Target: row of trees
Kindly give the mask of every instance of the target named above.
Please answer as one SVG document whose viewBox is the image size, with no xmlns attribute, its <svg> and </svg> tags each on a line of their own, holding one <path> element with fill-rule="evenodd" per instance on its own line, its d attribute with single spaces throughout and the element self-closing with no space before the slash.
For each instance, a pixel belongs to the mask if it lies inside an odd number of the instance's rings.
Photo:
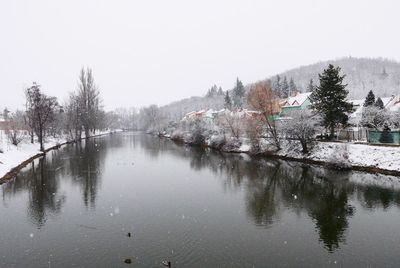
<svg viewBox="0 0 400 268">
<path fill-rule="evenodd" d="M 272 88 L 276 96 L 280 98 L 286 98 L 290 96 L 292 94 L 298 91 L 297 87 L 293 79 L 291 77 L 289 83 L 286 76 L 285 75 L 282 81 L 281 78 L 279 75 L 277 75 L 275 81 L 272 86 Z"/>
<path fill-rule="evenodd" d="M 7 114 L 8 129 L 5 131 L 13 145 L 18 145 L 22 140 L 27 132 L 31 143 L 35 143 L 35 136 L 40 146 L 40 150 L 45 151 L 44 145 L 46 137 L 51 136 L 66 136 L 71 140 L 80 140 L 83 133 L 86 138 L 97 131 L 96 130 L 107 128 L 107 115 L 104 110 L 101 103 L 100 92 L 94 81 L 92 70 L 82 68 L 79 76 L 78 89 L 71 93 L 67 101 L 62 106 L 59 102 L 56 97 L 49 96 L 43 92 L 40 85 L 35 82 L 25 90 L 26 103 L 24 111 L 18 110 L 13 113 Z"/>
</svg>

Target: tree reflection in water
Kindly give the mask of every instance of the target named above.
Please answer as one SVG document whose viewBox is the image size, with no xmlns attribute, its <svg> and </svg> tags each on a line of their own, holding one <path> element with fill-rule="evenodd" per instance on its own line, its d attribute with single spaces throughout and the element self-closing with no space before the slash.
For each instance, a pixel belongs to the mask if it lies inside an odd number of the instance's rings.
<svg viewBox="0 0 400 268">
<path fill-rule="evenodd" d="M 42 228 L 45 224 L 49 216 L 56 215 L 60 213 L 62 205 L 64 204 L 66 197 L 58 192 L 59 188 L 60 178 L 61 173 L 58 173 L 57 167 L 62 166 L 61 161 L 55 152 L 50 152 L 44 157 L 32 162 L 28 168 L 18 174 L 14 179 L 3 185 L 3 193 L 6 195 L 15 195 L 23 191 L 28 192 L 29 199 L 28 210 L 28 214 L 29 218 L 38 228 Z"/>
<path fill-rule="evenodd" d="M 241 154 L 226 154 L 214 150 L 178 145 L 168 140 L 155 138 L 148 135 L 125 135 L 116 139 L 112 137 L 91 140 L 82 143 L 64 147 L 62 153 L 56 151 L 48 153 L 44 158 L 37 160 L 29 167 L 20 172 L 17 177 L 2 186 L 4 196 L 14 196 L 21 192 L 28 192 L 28 217 L 39 229 L 45 224 L 48 218 L 59 213 L 67 198 L 60 191 L 60 183 L 70 180 L 81 189 L 83 202 L 86 208 L 95 208 L 103 171 L 106 154 L 112 154 L 113 149 L 127 146 L 126 138 L 130 147 L 140 148 L 140 152 L 155 159 L 165 154 L 184 159 L 193 170 L 209 169 L 220 179 L 225 191 L 233 191 L 244 190 L 247 216 L 258 226 L 267 228 L 279 220 L 284 211 L 290 210 L 309 217 L 314 223 L 320 240 L 329 253 L 339 249 L 345 241 L 350 219 L 356 212 L 352 201 L 357 200 L 363 209 L 373 210 L 379 208 L 387 209 L 392 206 L 400 207 L 400 189 L 360 182 L 367 179 L 374 182 L 390 180 L 390 176 L 376 175 L 354 172 L 341 172 L 328 170 L 321 167 L 311 166 L 300 163 L 269 159 L 262 157 L 251 157 Z"/>
<path fill-rule="evenodd" d="M 400 206 L 400 190 L 388 189 L 377 186 L 371 186 L 352 182 L 353 176 L 377 176 L 364 173 L 328 170 L 321 167 L 260 157 L 251 157 L 239 154 L 227 154 L 208 149 L 177 145 L 165 140 L 154 143 L 149 139 L 142 145 L 151 147 L 151 153 L 155 158 L 166 150 L 170 153 L 183 158 L 189 158 L 190 167 L 195 170 L 208 169 L 220 176 L 226 189 L 235 190 L 244 187 L 246 194 L 246 203 L 247 213 L 256 225 L 267 227 L 279 220 L 280 214 L 286 209 L 294 210 L 298 213 L 304 213 L 310 217 L 314 223 L 320 239 L 327 251 L 332 252 L 340 248 L 341 244 L 345 242 L 346 232 L 349 226 L 349 220 L 356 212 L 350 201 L 353 198 L 357 198 L 364 207 L 370 209 L 380 206 L 387 208 L 392 205 Z M 383 178 L 374 178 L 378 180 Z"/>
</svg>

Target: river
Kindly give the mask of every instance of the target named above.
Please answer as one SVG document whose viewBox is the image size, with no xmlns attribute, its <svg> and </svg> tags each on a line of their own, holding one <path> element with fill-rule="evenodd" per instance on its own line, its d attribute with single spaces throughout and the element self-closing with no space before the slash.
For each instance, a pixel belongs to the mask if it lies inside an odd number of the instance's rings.
<svg viewBox="0 0 400 268">
<path fill-rule="evenodd" d="M 395 267 L 400 265 L 400 180 L 395 177 L 347 171 L 339 172 L 295 162 L 253 157 L 243 154 L 225 154 L 213 150 L 189 147 L 138 132 L 132 132 L 94 138 L 80 144 L 67 145 L 58 150 L 49 152 L 45 158 L 36 160 L 21 171 L 13 180 L 1 185 L 0 226 L 0 267 L 162 267 L 162 260 L 170 260 L 173 267 L 317 267 L 326 266 L 351 267 L 380 266 Z M 124 263 L 125 259 L 131 259 L 131 264 Z"/>
</svg>

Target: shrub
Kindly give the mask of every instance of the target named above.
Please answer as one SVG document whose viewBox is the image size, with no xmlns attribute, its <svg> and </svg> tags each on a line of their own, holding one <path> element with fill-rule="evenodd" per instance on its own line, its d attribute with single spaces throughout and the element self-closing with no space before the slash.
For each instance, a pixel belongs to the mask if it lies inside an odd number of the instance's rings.
<svg viewBox="0 0 400 268">
<path fill-rule="evenodd" d="M 223 151 L 229 152 L 232 151 L 236 151 L 240 148 L 242 144 L 240 140 L 234 137 L 231 137 L 231 138 L 227 140 L 223 147 L 222 146 Z"/>
</svg>

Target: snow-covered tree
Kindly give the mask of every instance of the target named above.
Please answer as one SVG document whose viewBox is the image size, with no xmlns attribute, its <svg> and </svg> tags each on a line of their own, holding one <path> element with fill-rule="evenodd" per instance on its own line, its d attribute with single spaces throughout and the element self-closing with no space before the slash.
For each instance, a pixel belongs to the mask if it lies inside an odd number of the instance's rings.
<svg viewBox="0 0 400 268">
<path fill-rule="evenodd" d="M 104 112 L 101 106 L 100 92 L 94 81 L 94 77 L 91 69 L 89 68 L 86 69 L 82 68 L 79 76 L 79 80 L 77 96 L 79 106 L 80 118 L 86 137 L 90 137 L 90 130 L 94 131 L 99 128 L 102 123 L 101 120 L 104 119 Z"/>
<path fill-rule="evenodd" d="M 282 83 L 281 89 L 281 93 L 280 97 L 283 98 L 287 98 L 289 95 L 289 85 L 287 81 L 287 77 L 285 76 Z"/>
<path fill-rule="evenodd" d="M 343 84 L 343 79 L 346 77 L 340 75 L 340 67 L 335 67 L 331 64 L 329 64 L 328 68 L 324 70 L 322 74 L 319 73 L 320 85 L 315 88 L 311 96 L 312 106 L 323 118 L 323 125 L 330 130 L 330 138 L 333 139 L 335 131 L 335 127 L 339 124 L 345 125 L 348 121 L 348 113 L 352 112 L 353 110 L 352 104 L 347 102 L 346 100 L 348 93 L 346 89 L 347 84 Z"/>
<path fill-rule="evenodd" d="M 288 137 L 298 141 L 301 144 L 303 153 L 309 153 L 310 147 L 313 143 L 315 139 L 314 138 L 316 128 L 320 122 L 320 117 L 314 113 L 312 113 L 310 109 L 301 110 L 292 112 L 288 114 L 288 119 L 282 122 L 282 132 Z"/>
<path fill-rule="evenodd" d="M 219 117 L 218 124 L 219 124 L 225 129 L 229 131 L 232 137 L 234 137 L 238 139 L 240 137 L 244 130 L 244 120 L 240 117 L 238 113 L 235 113 L 230 111 L 226 111 L 225 114 L 224 114 Z"/>
<path fill-rule="evenodd" d="M 12 144 L 17 146 L 23 139 L 24 135 L 23 134 L 23 130 L 27 128 L 25 126 L 25 122 L 24 118 L 25 114 L 23 111 L 17 110 L 16 112 L 12 113 L 8 113 L 7 118 L 9 123 L 8 124 L 6 131 L 7 136 L 9 140 Z"/>
<path fill-rule="evenodd" d="M 309 83 L 306 89 L 306 92 L 313 92 L 315 87 L 313 79 L 310 79 Z"/>
<path fill-rule="evenodd" d="M 232 107 L 232 103 L 229 93 L 229 91 L 227 90 L 225 95 L 224 102 L 224 106 L 225 108 L 230 110 Z"/>
<path fill-rule="evenodd" d="M 363 106 L 365 107 L 374 105 L 375 103 L 375 96 L 372 90 L 370 90 L 366 98 Z"/>
<path fill-rule="evenodd" d="M 384 104 L 381 98 L 379 96 L 375 103 L 375 106 L 379 108 L 380 109 L 384 109 Z"/>
<path fill-rule="evenodd" d="M 366 127 L 377 129 L 381 129 L 386 125 L 390 124 L 391 119 L 391 115 L 390 114 L 387 110 L 374 106 L 368 106 L 363 108 L 362 116 L 360 124 Z"/>
<path fill-rule="evenodd" d="M 296 85 L 293 79 L 294 78 L 290 78 L 289 87 L 289 95 L 294 94 L 297 92 L 298 92 L 297 86 Z"/>
<path fill-rule="evenodd" d="M 38 138 L 40 145 L 40 150 L 44 152 L 44 139 L 47 132 L 52 121 L 55 119 L 56 109 L 58 105 L 57 99 L 54 97 L 50 97 L 42 93 L 40 89 L 40 85 L 33 83 L 34 84 L 25 91 L 26 95 L 27 110 L 26 113 L 29 119 L 30 126 L 33 130 Z"/>
<path fill-rule="evenodd" d="M 237 77 L 235 86 L 232 91 L 232 98 L 234 107 L 238 108 L 242 108 L 243 106 L 243 99 L 245 95 L 245 89 L 242 82 Z"/>
<path fill-rule="evenodd" d="M 281 91 L 282 90 L 281 79 L 279 75 L 277 75 L 275 81 L 273 85 L 273 91 L 274 91 L 276 96 L 279 97 L 281 97 L 282 94 Z"/>
</svg>

